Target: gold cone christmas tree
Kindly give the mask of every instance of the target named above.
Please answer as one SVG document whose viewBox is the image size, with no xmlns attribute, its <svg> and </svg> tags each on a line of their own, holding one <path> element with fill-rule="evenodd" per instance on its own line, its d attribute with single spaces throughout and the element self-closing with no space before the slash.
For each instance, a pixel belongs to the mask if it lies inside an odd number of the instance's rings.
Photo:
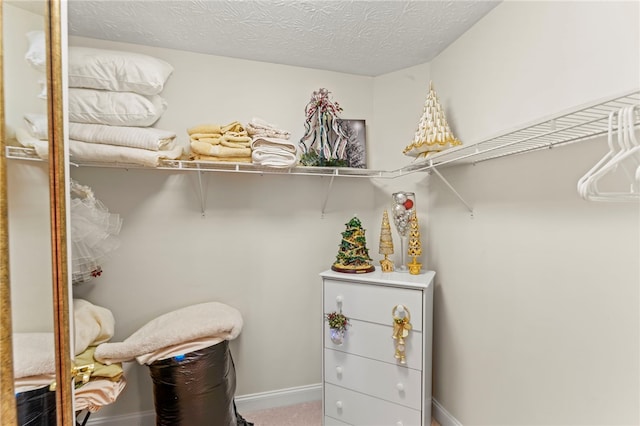
<svg viewBox="0 0 640 426">
<path fill-rule="evenodd" d="M 330 269 L 338 272 L 355 273 L 361 273 L 372 272 L 376 268 L 371 264 L 372 260 L 369 256 L 366 244 L 365 230 L 363 228 L 360 220 L 354 216 L 350 221 L 345 224 L 346 230 L 341 233 L 342 238 L 336 260 Z"/>
<path fill-rule="evenodd" d="M 416 157 L 425 156 L 432 152 L 438 152 L 448 148 L 463 144 L 458 139 L 454 137 L 447 122 L 444 112 L 433 86 L 432 82 L 430 82 L 429 93 L 424 104 L 423 112 L 412 142 L 402 151 L 406 155 Z"/>
<path fill-rule="evenodd" d="M 410 218 L 410 226 L 409 243 L 408 254 L 412 257 L 412 261 L 408 265 L 410 274 L 417 275 L 420 273 L 421 266 L 422 264 L 417 262 L 417 257 L 421 255 L 422 253 L 419 227 L 416 213 L 414 211 Z"/>
<path fill-rule="evenodd" d="M 388 255 L 393 254 L 394 250 L 392 237 L 390 225 L 387 211 L 385 210 L 383 214 L 381 229 L 380 239 L 379 244 L 379 254 L 384 254 L 384 259 L 380 261 L 382 272 L 389 272 L 393 271 L 394 267 L 393 263 L 388 257 Z"/>
</svg>

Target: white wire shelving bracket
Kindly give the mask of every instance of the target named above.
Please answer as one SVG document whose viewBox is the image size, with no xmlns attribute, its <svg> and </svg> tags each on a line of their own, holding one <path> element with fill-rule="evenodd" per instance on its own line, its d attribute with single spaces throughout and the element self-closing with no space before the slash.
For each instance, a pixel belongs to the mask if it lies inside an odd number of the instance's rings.
<svg viewBox="0 0 640 426">
<path fill-rule="evenodd" d="M 153 168 L 129 164 L 101 163 L 72 163 L 78 166 L 183 171 L 197 171 L 202 214 L 205 210 L 204 191 L 202 185 L 202 172 L 250 173 L 264 175 L 292 175 L 330 177 L 329 187 L 322 205 L 323 215 L 335 177 L 354 178 L 376 178 L 391 179 L 419 172 L 434 172 L 469 210 L 473 216 L 473 209 L 445 178 L 438 169 L 463 164 L 474 164 L 493 159 L 540 150 L 582 141 L 606 134 L 608 130 L 608 116 L 610 112 L 628 106 L 640 104 L 640 88 L 619 95 L 610 97 L 544 118 L 479 142 L 448 149 L 398 169 L 392 171 L 351 168 L 313 167 L 274 168 L 248 163 L 219 163 L 200 161 L 176 160 L 162 160 L 158 167 Z M 33 148 L 7 146 L 5 156 L 10 159 L 33 160 L 42 161 Z M 640 118 L 637 118 L 634 126 L 640 125 Z"/>
</svg>

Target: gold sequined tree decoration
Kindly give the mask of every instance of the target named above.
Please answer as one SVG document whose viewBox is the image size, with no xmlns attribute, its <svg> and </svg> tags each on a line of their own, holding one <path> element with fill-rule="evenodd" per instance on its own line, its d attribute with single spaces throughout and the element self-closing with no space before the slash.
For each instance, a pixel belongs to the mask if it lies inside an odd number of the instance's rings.
<svg viewBox="0 0 640 426">
<path fill-rule="evenodd" d="M 419 275 L 422 263 L 417 262 L 417 257 L 421 255 L 422 253 L 420 237 L 420 233 L 417 216 L 415 210 L 410 217 L 410 227 L 408 255 L 412 257 L 412 261 L 408 265 L 410 274 Z"/>
<path fill-rule="evenodd" d="M 388 254 L 389 255 L 394 253 L 394 249 L 390 225 L 387 211 L 385 210 L 383 214 L 380 237 L 379 246 L 379 254 L 384 255 L 384 259 L 380 261 L 382 272 L 391 272 L 394 270 L 394 266 L 393 261 L 388 258 Z"/>
</svg>

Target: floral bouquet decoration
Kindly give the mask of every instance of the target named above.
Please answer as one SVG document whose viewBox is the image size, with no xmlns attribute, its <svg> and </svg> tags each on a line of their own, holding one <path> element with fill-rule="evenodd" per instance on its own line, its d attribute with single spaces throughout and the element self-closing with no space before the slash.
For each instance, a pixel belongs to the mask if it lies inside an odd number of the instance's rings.
<svg viewBox="0 0 640 426">
<path fill-rule="evenodd" d="M 335 344 L 340 345 L 343 343 L 345 331 L 350 325 L 349 318 L 345 316 L 342 312 L 337 312 L 336 311 L 325 314 L 325 318 L 329 324 L 331 341 Z"/>
</svg>

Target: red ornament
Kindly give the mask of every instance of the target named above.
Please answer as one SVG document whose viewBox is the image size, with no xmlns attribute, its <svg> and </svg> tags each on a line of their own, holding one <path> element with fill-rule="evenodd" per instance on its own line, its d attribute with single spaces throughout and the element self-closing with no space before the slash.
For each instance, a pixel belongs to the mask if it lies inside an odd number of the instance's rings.
<svg viewBox="0 0 640 426">
<path fill-rule="evenodd" d="M 409 210 L 410 209 L 412 208 L 414 204 L 412 200 L 411 199 L 407 199 L 403 205 L 404 205 L 405 209 Z"/>
</svg>

